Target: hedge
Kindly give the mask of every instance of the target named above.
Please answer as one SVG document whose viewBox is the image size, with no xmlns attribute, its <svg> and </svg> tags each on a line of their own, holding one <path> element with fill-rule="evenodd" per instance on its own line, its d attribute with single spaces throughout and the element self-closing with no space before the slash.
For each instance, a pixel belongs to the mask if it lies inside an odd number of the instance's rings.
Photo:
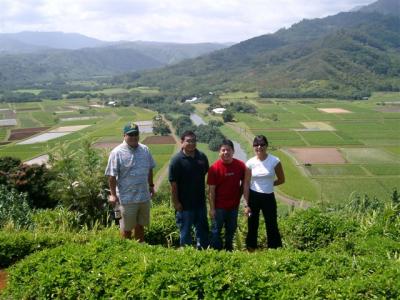
<svg viewBox="0 0 400 300">
<path fill-rule="evenodd" d="M 400 298 L 400 271 L 398 260 L 368 256 L 354 257 L 343 252 L 331 253 L 321 250 L 310 252 L 291 251 L 282 249 L 256 252 L 251 254 L 237 251 L 232 253 L 218 252 L 213 250 L 197 251 L 190 247 L 178 250 L 140 244 L 118 238 L 100 237 L 85 244 L 69 243 L 59 247 L 35 253 L 9 269 L 10 282 L 2 297 L 9 299 L 57 298 L 62 299 L 125 299 L 129 298 L 152 299 L 177 298 L 188 299 L 302 299 L 366 299 L 375 298 L 396 299 Z"/>
</svg>

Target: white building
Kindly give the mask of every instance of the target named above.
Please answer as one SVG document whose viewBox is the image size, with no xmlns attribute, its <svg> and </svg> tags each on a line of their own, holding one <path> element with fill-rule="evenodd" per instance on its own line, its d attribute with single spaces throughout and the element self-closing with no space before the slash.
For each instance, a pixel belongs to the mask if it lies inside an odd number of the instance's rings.
<svg viewBox="0 0 400 300">
<path fill-rule="evenodd" d="M 223 112 L 227 109 L 223 108 L 216 108 L 211 111 L 214 112 L 216 114 L 223 114 Z"/>
<path fill-rule="evenodd" d="M 190 99 L 186 99 L 185 102 L 186 103 L 191 103 L 196 101 L 200 99 L 198 97 L 194 97 Z"/>
</svg>

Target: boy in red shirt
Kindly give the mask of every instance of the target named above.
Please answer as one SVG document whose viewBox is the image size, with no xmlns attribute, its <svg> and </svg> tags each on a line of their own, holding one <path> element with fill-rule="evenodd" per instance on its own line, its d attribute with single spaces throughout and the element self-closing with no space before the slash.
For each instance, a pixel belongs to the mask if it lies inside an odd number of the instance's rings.
<svg viewBox="0 0 400 300">
<path fill-rule="evenodd" d="M 228 251 L 233 251 L 233 239 L 237 226 L 238 209 L 243 190 L 243 184 L 246 167 L 244 163 L 237 159 L 233 158 L 234 150 L 234 146 L 231 140 L 224 139 L 219 148 L 219 158 L 209 169 L 207 182 L 209 186 L 209 195 L 210 209 L 209 214 L 212 221 L 211 238 L 211 247 L 219 250 L 224 249 Z M 225 224 L 225 242 L 224 246 L 222 245 L 221 230 Z"/>
</svg>

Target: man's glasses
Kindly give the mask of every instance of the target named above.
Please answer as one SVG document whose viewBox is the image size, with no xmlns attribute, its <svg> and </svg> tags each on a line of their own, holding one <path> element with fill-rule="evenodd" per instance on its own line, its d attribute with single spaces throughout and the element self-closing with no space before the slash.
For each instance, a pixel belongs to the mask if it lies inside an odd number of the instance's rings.
<svg viewBox="0 0 400 300">
<path fill-rule="evenodd" d="M 195 144 L 197 142 L 196 139 L 187 139 L 189 140 L 184 140 L 185 143 L 191 144 Z"/>
<path fill-rule="evenodd" d="M 254 142 L 253 147 L 259 147 L 257 146 L 263 147 L 267 145 L 264 143 L 255 143 Z"/>
<path fill-rule="evenodd" d="M 133 132 L 131 133 L 127 133 L 128 136 L 133 137 L 137 136 L 140 134 Z"/>
</svg>

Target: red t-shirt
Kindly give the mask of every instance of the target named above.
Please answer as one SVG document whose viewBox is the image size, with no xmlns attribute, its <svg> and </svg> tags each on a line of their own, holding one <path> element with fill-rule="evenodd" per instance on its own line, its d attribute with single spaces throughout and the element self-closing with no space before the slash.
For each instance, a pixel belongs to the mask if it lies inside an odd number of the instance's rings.
<svg viewBox="0 0 400 300">
<path fill-rule="evenodd" d="M 230 209 L 234 209 L 239 206 L 240 200 L 241 195 L 240 190 L 241 183 L 244 179 L 246 167 L 242 161 L 235 159 L 229 164 L 224 164 L 220 158 L 209 168 L 207 181 L 208 185 L 216 185 L 215 196 L 215 208 Z"/>
</svg>

